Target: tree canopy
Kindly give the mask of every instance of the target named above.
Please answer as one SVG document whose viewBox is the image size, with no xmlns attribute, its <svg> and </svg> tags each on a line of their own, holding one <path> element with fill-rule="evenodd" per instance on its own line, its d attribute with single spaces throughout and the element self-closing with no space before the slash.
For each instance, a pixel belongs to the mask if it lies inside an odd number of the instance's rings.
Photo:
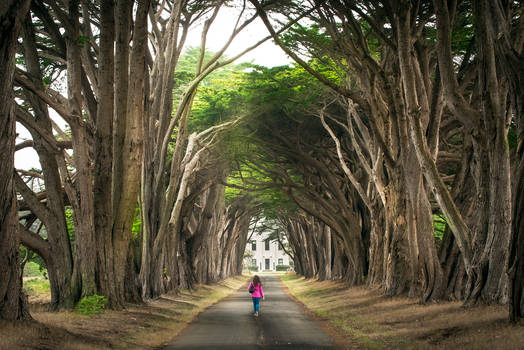
<svg viewBox="0 0 524 350">
<path fill-rule="evenodd" d="M 35 252 L 49 271 L 53 309 L 71 308 L 81 299 L 97 293 L 106 296 L 111 308 L 121 309 L 125 302 L 155 298 L 166 292 L 210 282 L 241 272 L 245 246 L 252 228 L 271 231 L 293 258 L 297 272 L 311 278 L 344 280 L 349 285 L 378 285 L 386 295 L 407 294 L 424 302 L 445 299 L 463 300 L 466 304 L 509 302 L 511 321 L 524 317 L 523 141 L 524 37 L 521 3 L 516 1 L 408 1 L 218 1 L 32 0 L 20 5 L 10 36 L 1 39 L 8 43 L 6 78 L 0 90 L 10 107 L 1 112 L 9 132 L 2 134 L 10 157 L 0 179 L 3 204 L 1 238 L 9 256 L 18 262 L 18 247 Z M 270 38 L 296 63 L 273 68 L 235 61 Z M 233 28 L 224 35 L 223 46 L 214 52 L 207 50 L 208 35 L 224 7 L 236 9 Z M 231 44 L 256 18 L 264 23 L 268 35 L 239 54 L 225 55 Z M 29 147 L 37 151 L 42 168 L 30 172 L 12 169 L 14 152 Z M 31 132 L 31 140 L 14 145 L 14 119 Z M 199 46 L 185 47 L 190 30 L 200 30 L 202 40 Z M 19 275 L 19 264 L 1 266 L 2 277 Z M 56 113 L 68 124 L 65 131 L 55 122 Z M 1 7 L 0 18 L 12 19 Z"/>
</svg>

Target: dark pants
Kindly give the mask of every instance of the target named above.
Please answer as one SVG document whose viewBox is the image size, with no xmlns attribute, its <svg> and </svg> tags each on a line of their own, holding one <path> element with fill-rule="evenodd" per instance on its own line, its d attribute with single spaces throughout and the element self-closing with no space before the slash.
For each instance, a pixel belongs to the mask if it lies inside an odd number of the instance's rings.
<svg viewBox="0 0 524 350">
<path fill-rule="evenodd" d="M 260 303 L 260 299 L 262 298 L 259 297 L 252 297 L 253 304 L 254 310 L 254 312 L 259 312 Z"/>
</svg>

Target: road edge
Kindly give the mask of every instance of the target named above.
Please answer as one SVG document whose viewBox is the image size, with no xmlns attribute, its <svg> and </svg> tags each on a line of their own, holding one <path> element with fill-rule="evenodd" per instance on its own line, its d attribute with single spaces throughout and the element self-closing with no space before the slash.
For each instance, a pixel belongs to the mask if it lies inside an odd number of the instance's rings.
<svg viewBox="0 0 524 350">
<path fill-rule="evenodd" d="M 282 281 L 279 274 L 278 279 L 281 284 L 286 295 L 296 303 L 302 310 L 305 314 L 313 319 L 319 325 L 322 330 L 332 337 L 334 349 L 338 350 L 355 349 L 360 349 L 357 344 L 354 343 L 349 339 L 338 331 L 329 321 L 330 320 L 319 316 L 311 309 L 305 304 L 293 295 L 286 284 Z"/>
</svg>

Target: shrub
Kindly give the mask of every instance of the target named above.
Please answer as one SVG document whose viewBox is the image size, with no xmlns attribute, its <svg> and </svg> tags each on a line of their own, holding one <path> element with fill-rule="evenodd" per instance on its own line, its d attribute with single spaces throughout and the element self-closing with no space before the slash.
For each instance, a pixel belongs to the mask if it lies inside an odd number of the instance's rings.
<svg viewBox="0 0 524 350">
<path fill-rule="evenodd" d="M 258 271 L 258 266 L 256 265 L 250 265 L 249 267 L 248 265 L 248 270 L 251 271 Z"/>
<path fill-rule="evenodd" d="M 91 296 L 83 298 L 77 305 L 77 311 L 83 315 L 98 314 L 102 312 L 107 302 L 107 298 L 103 296 L 97 295 L 96 294 Z"/>
<path fill-rule="evenodd" d="M 290 267 L 289 265 L 277 265 L 276 267 L 276 271 L 288 271 Z"/>
<path fill-rule="evenodd" d="M 43 275 L 41 269 L 40 265 L 32 261 L 28 261 L 24 267 L 24 271 L 23 276 L 26 277 L 32 277 L 41 276 Z"/>
<path fill-rule="evenodd" d="M 28 296 L 37 296 L 50 295 L 50 285 L 49 280 L 48 280 L 41 278 L 35 278 L 33 279 L 24 281 L 23 286 L 24 290 Z"/>
</svg>

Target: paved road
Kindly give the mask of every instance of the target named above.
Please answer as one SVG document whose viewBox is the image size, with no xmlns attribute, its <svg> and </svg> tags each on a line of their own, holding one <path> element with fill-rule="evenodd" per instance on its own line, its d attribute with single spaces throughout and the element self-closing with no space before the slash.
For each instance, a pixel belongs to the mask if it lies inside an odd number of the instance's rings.
<svg viewBox="0 0 524 350">
<path fill-rule="evenodd" d="M 254 318 L 252 303 L 249 293 L 244 288 L 200 314 L 197 320 L 188 326 L 184 332 L 167 346 L 164 350 L 185 349 L 197 350 L 224 349 L 232 350 L 239 349 L 293 349 L 314 350 L 333 349 L 331 337 L 321 330 L 316 322 L 302 312 L 300 307 L 286 295 L 277 276 L 263 275 L 261 278 L 265 294 L 265 301 L 261 301 L 260 314 L 258 318 Z"/>
</svg>

